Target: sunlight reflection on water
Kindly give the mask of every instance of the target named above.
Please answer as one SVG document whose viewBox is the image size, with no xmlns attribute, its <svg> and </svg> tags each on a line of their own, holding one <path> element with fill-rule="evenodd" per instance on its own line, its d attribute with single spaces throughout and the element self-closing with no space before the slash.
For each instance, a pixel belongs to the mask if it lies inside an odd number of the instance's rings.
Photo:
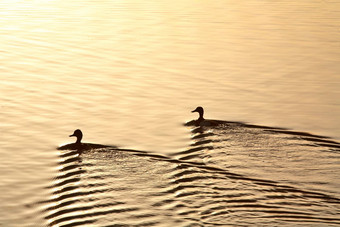
<svg viewBox="0 0 340 227">
<path fill-rule="evenodd" d="M 263 2 L 252 0 L 243 3 L 236 1 L 197 1 L 188 0 L 175 2 L 134 0 L 130 1 L 36 1 L 32 2 L 4 1 L 0 3 L 1 96 L 0 113 L 0 146 L 6 158 L 0 162 L 1 176 L 6 176 L 1 186 L 6 191 L 26 180 L 43 184 L 49 176 L 56 153 L 54 149 L 58 144 L 74 141 L 67 137 L 75 128 L 82 128 L 86 141 L 169 154 L 184 150 L 190 143 L 190 131 L 181 124 L 197 117 L 189 111 L 200 105 L 205 107 L 207 118 L 236 121 L 244 121 L 262 125 L 283 127 L 332 137 L 340 141 L 340 93 L 338 24 L 339 4 L 335 2 L 327 4 L 322 1 L 301 1 L 293 4 L 289 1 Z M 22 210 L 13 207 L 17 202 L 15 192 L 1 198 L 2 204 L 13 211 Z M 26 198 L 33 197 L 32 188 L 23 183 L 27 191 Z"/>
</svg>

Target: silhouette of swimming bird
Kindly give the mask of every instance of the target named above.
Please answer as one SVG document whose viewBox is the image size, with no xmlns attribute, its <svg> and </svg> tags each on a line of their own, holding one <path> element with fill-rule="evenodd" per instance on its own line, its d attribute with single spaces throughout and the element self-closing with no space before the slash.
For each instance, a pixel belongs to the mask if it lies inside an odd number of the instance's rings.
<svg viewBox="0 0 340 227">
<path fill-rule="evenodd" d="M 199 114 L 199 118 L 197 120 L 193 120 L 189 122 L 188 122 L 184 125 L 189 126 L 193 125 L 196 126 L 211 126 L 209 127 L 217 126 L 217 125 L 226 123 L 225 121 L 211 120 L 205 119 L 204 116 L 204 111 L 203 107 L 199 106 L 194 110 L 190 112 L 193 112 L 191 113 L 198 112 Z"/>
<path fill-rule="evenodd" d="M 81 130 L 80 129 L 76 129 L 78 130 L 75 130 L 73 134 L 68 137 L 73 137 L 73 136 L 77 137 L 76 144 L 81 144 L 81 141 L 83 137 L 83 134 Z"/>
<path fill-rule="evenodd" d="M 58 148 L 58 150 L 82 150 L 80 151 L 87 150 L 101 148 L 105 148 L 109 147 L 114 148 L 114 146 L 109 146 L 97 144 L 87 143 L 82 143 L 81 141 L 83 137 L 83 134 L 81 130 L 80 129 L 76 129 L 72 135 L 69 135 L 69 137 L 76 137 L 77 139 L 75 143 L 65 145 Z"/>
<path fill-rule="evenodd" d="M 198 122 L 198 125 L 205 120 L 203 116 L 204 114 L 204 109 L 200 106 L 198 106 L 195 110 L 191 111 L 192 113 L 197 112 L 199 113 L 199 117 L 196 121 L 197 124 Z"/>
</svg>

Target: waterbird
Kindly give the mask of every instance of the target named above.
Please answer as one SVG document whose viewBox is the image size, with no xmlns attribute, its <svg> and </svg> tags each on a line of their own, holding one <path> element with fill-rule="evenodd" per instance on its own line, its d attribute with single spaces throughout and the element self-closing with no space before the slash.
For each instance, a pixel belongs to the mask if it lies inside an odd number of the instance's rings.
<svg viewBox="0 0 340 227">
<path fill-rule="evenodd" d="M 77 138 L 76 142 L 71 144 L 67 144 L 58 148 L 58 150 L 78 150 L 80 151 L 93 149 L 102 148 L 108 148 L 106 147 L 116 148 L 113 146 L 109 146 L 97 144 L 89 143 L 82 143 L 81 141 L 83 137 L 83 134 L 81 130 L 80 129 L 76 129 L 71 136 L 70 134 L 69 137 L 75 137 Z"/>
<path fill-rule="evenodd" d="M 203 116 L 204 114 L 204 109 L 200 106 L 198 106 L 195 110 L 191 111 L 192 113 L 197 112 L 199 113 L 199 119 L 198 117 L 197 122 L 201 123 L 201 122 L 205 120 Z"/>
<path fill-rule="evenodd" d="M 73 137 L 73 136 L 77 137 L 76 144 L 81 144 L 81 141 L 83 137 L 83 134 L 81 130 L 80 129 L 76 129 L 72 135 L 69 135 L 69 137 Z"/>
<path fill-rule="evenodd" d="M 247 124 L 243 122 L 232 121 L 228 121 L 216 120 L 206 119 L 203 117 L 204 113 L 204 111 L 203 107 L 199 106 L 194 110 L 190 112 L 194 113 L 192 112 L 198 112 L 199 114 L 199 118 L 196 120 L 191 121 L 185 124 L 186 125 L 205 126 L 215 126 L 223 124 L 227 124 L 237 126 L 241 126 L 251 128 L 257 128 L 270 129 L 277 130 L 282 129 L 280 130 L 285 130 L 284 128 L 272 127 L 265 126 L 261 126 L 249 124 Z"/>
<path fill-rule="evenodd" d="M 211 127 L 216 126 L 220 124 L 226 123 L 227 122 L 215 120 L 211 120 L 205 119 L 203 115 L 204 115 L 204 111 L 203 107 L 199 106 L 194 110 L 190 112 L 193 112 L 191 113 L 198 112 L 199 114 L 199 118 L 196 120 L 188 122 L 186 125 L 204 126 L 209 126 Z"/>
</svg>

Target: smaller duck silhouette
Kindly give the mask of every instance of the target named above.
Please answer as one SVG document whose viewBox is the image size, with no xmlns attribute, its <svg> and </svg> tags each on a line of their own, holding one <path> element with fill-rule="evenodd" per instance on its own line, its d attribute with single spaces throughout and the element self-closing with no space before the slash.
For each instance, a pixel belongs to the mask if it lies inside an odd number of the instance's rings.
<svg viewBox="0 0 340 227">
<path fill-rule="evenodd" d="M 203 116 L 204 114 L 204 109 L 200 106 L 198 106 L 195 110 L 191 111 L 192 113 L 197 112 L 199 113 L 199 118 L 195 121 L 199 124 L 198 125 L 205 120 Z"/>
<path fill-rule="evenodd" d="M 196 120 L 191 121 L 186 123 L 185 125 L 188 126 L 193 126 L 191 125 L 198 126 L 209 126 L 211 127 L 216 126 L 220 124 L 227 123 L 223 121 L 213 120 L 209 120 L 204 118 L 204 111 L 203 107 L 199 106 L 194 110 L 190 112 L 193 112 L 191 113 L 198 112 L 199 114 L 199 118 Z"/>
<path fill-rule="evenodd" d="M 69 137 L 75 137 L 77 138 L 76 142 L 71 144 L 67 144 L 58 148 L 58 150 L 78 150 L 80 151 L 94 149 L 111 147 L 112 148 L 116 148 L 113 146 L 109 146 L 97 144 L 89 143 L 82 143 L 81 141 L 83 137 L 83 134 L 81 130 L 80 129 L 76 129 L 72 135 L 69 135 Z"/>
</svg>

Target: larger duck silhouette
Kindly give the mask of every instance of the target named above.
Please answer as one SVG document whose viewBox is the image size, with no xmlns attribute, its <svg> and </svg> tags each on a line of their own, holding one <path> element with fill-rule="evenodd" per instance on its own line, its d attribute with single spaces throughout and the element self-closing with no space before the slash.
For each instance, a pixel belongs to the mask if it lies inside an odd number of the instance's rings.
<svg viewBox="0 0 340 227">
<path fill-rule="evenodd" d="M 89 143 L 82 143 L 81 141 L 83 137 L 83 134 L 81 130 L 80 129 L 76 129 L 71 136 L 70 134 L 69 137 L 75 137 L 77 138 L 75 143 L 65 145 L 58 148 L 58 150 L 81 150 L 79 151 L 86 150 L 102 148 L 113 147 L 115 146 L 110 146 L 97 144 Z"/>
<path fill-rule="evenodd" d="M 204 117 L 204 111 L 203 107 L 199 106 L 194 110 L 190 112 L 193 112 L 191 113 L 198 112 L 199 116 L 200 117 L 196 120 L 193 120 L 184 124 L 187 126 L 192 126 L 190 125 L 197 126 L 209 126 L 211 127 L 226 123 L 225 121 L 214 120 L 206 119 Z"/>
<path fill-rule="evenodd" d="M 76 144 L 81 144 L 81 141 L 83 137 L 83 134 L 81 130 L 80 129 L 76 129 L 78 130 L 75 130 L 73 134 L 68 137 L 73 137 L 73 136 L 77 137 Z"/>
</svg>

